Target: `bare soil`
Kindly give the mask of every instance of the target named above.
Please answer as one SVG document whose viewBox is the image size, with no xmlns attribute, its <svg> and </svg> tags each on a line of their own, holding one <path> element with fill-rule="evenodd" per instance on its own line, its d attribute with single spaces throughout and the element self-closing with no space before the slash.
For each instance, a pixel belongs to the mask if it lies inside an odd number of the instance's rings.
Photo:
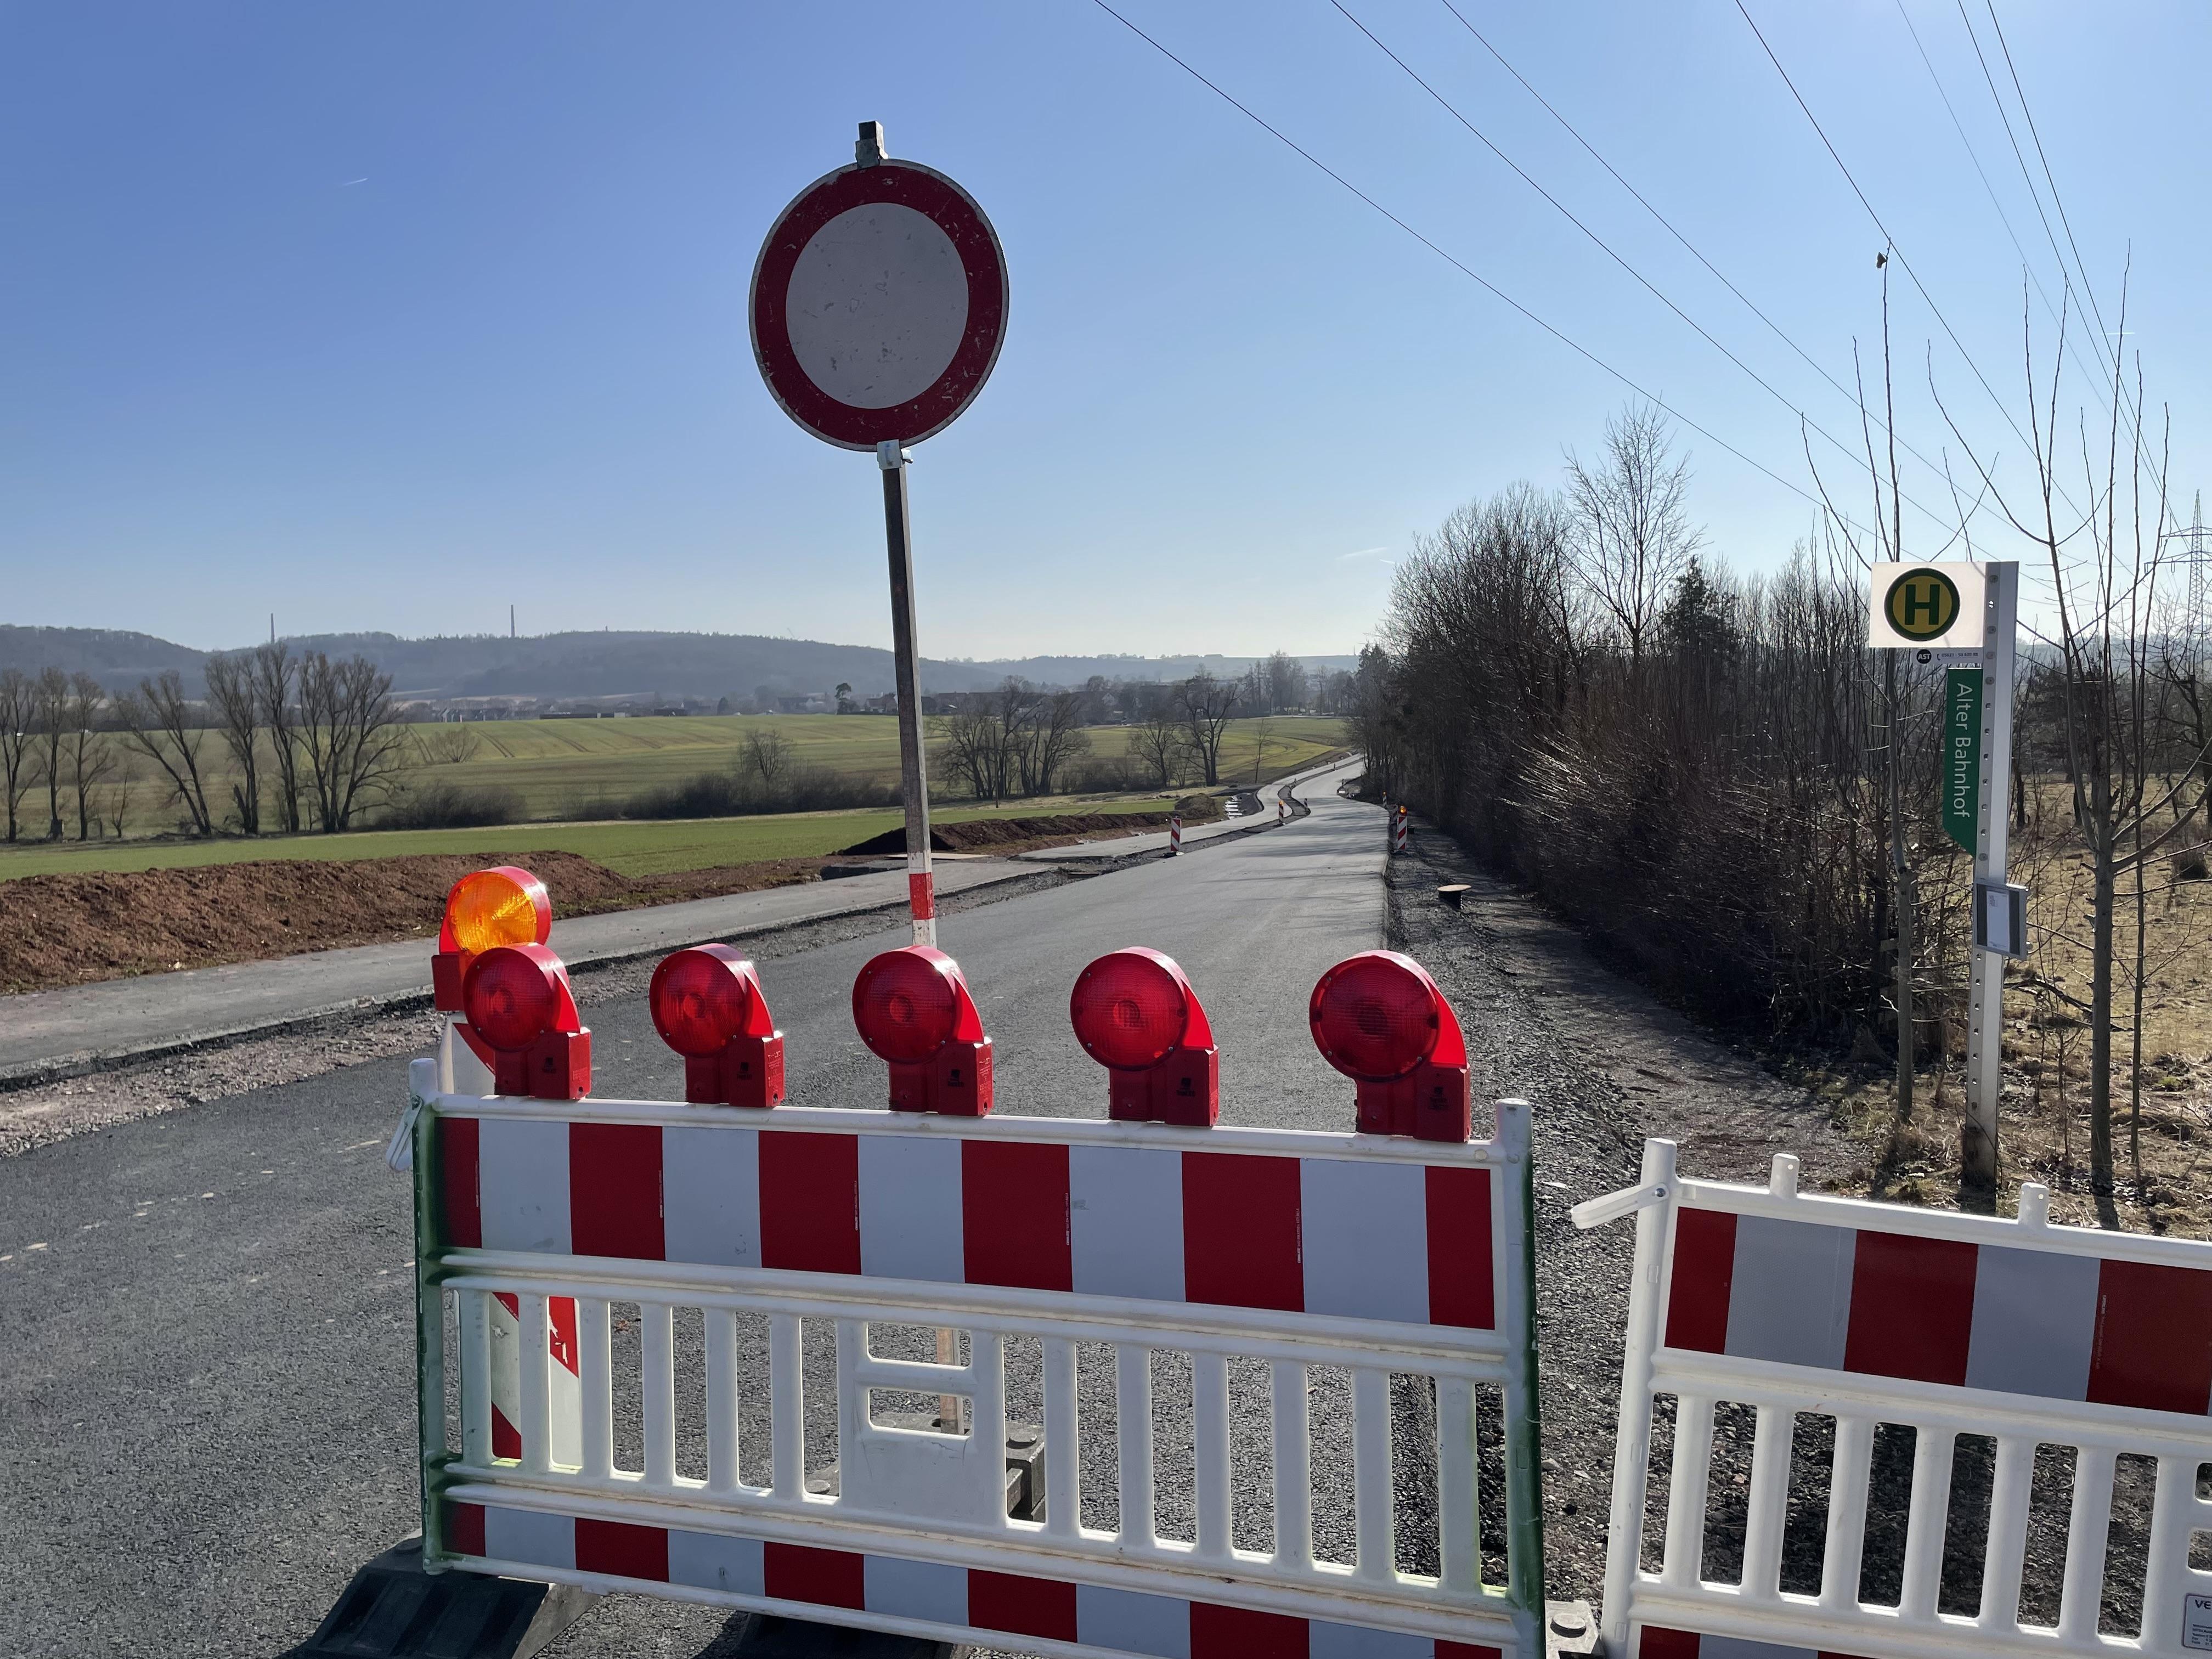
<svg viewBox="0 0 2212 1659">
<path fill-rule="evenodd" d="M 1082 813 L 981 818 L 932 824 L 931 841 L 933 852 L 1006 854 L 1085 841 L 1109 839 L 1158 830 L 1167 826 L 1171 816 L 1179 816 L 1187 823 L 1213 821 L 1223 816 L 1222 802 L 1213 796 L 1195 796 L 1179 802 L 1176 812 Z M 895 829 L 842 850 L 839 856 L 872 856 L 902 854 L 905 850 L 904 830 Z"/>
<path fill-rule="evenodd" d="M 496 850 L 349 861 L 270 860 L 182 869 L 46 875 L 20 878 L 0 890 L 0 994 L 28 992 L 111 978 L 279 957 L 315 950 L 429 937 L 439 927 L 447 890 L 461 874 L 488 865 L 515 863 L 533 871 L 557 896 L 556 915 L 577 915 L 755 890 L 817 879 L 822 859 L 795 859 L 643 877 L 628 877 L 572 853 Z"/>
</svg>

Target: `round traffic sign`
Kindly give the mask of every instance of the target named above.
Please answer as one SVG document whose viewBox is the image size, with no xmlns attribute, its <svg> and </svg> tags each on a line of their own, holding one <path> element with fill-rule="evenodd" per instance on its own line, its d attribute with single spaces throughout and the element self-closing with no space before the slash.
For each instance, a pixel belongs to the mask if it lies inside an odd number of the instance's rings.
<svg viewBox="0 0 2212 1659">
<path fill-rule="evenodd" d="M 749 305 L 756 359 L 771 394 L 795 422 L 828 442 L 864 451 L 886 441 L 915 442 L 934 434 L 961 413 L 988 378 L 1004 338 L 1008 281 L 996 233 L 972 198 L 934 169 L 889 158 L 833 172 L 808 187 L 778 216 L 757 258 Z"/>
<path fill-rule="evenodd" d="M 1883 599 L 1883 615 L 1891 628 L 1905 639 L 1916 642 L 1933 641 L 1943 636 L 1958 619 L 1962 604 L 1957 584 L 1942 570 L 1927 566 L 1905 570 L 1892 581 Z"/>
</svg>

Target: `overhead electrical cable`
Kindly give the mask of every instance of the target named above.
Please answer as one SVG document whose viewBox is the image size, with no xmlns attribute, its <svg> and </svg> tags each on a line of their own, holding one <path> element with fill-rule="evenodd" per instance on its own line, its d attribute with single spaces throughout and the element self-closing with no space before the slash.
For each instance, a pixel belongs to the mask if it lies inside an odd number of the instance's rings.
<svg viewBox="0 0 2212 1659">
<path fill-rule="evenodd" d="M 1831 433 L 1669 297 L 1504 150 L 1345 5 L 1341 0 L 1330 0 L 1331 4 L 1432 100 L 1628 275 L 1769 395 L 1856 465 L 1865 459 Z M 1900 490 L 1904 500 L 1939 526 L 1949 527 L 1950 522 Z M 1936 471 L 1924 457 L 1916 457 Z"/>
<path fill-rule="evenodd" d="M 1329 179 L 1528 321 L 1626 387 L 1749 466 L 1814 506 L 1827 507 L 1820 498 L 1766 466 L 1646 388 L 1498 287 L 1269 122 L 1103 0 L 1093 0 L 1093 3 L 1154 50 Z M 1868 534 L 1864 526 L 1846 519 L 1854 529 Z"/>
<path fill-rule="evenodd" d="M 1998 412 L 2032 454 L 2036 447 L 2021 427 L 2006 402 L 1999 396 L 1933 297 L 1782 64 L 1742 0 L 1734 2 L 1781 79 L 1883 239 L 1889 256 L 1897 261 Z M 2063 486 L 2053 483 L 2058 493 L 2077 514 L 2082 510 Z"/>
<path fill-rule="evenodd" d="M 2069 276 L 2065 254 L 2059 250 L 2034 180 L 2028 169 L 1974 26 L 1962 0 L 1955 1 L 2032 198 L 2034 201 L 2063 280 L 2072 289 L 2075 276 L 2096 326 L 2092 331 L 2085 319 L 2100 376 L 2110 374 L 2111 387 L 2098 386 L 2098 404 L 2129 426 L 2136 460 L 2160 477 L 2161 503 L 2167 515 L 2173 516 L 2172 502 L 2166 492 L 2166 479 L 2146 454 L 2139 413 L 2130 408 L 2122 392 L 2122 344 L 2106 331 L 2091 277 L 2081 257 L 2005 36 L 1993 7 L 1985 3 L 2031 141 L 2036 149 L 2053 209 L 2057 210 L 2075 262 Z"/>
<path fill-rule="evenodd" d="M 1871 419 L 1876 428 L 1887 434 L 1888 428 L 1880 416 L 1863 408 L 1863 396 L 1844 384 L 1784 330 L 1692 243 L 1687 237 L 1653 204 L 1472 24 L 1451 0 L 1439 0 L 1446 10 L 1620 186 L 1695 259 L 1815 373 Z M 1906 451 L 1939 476 L 1943 470 L 1901 437 Z"/>
</svg>

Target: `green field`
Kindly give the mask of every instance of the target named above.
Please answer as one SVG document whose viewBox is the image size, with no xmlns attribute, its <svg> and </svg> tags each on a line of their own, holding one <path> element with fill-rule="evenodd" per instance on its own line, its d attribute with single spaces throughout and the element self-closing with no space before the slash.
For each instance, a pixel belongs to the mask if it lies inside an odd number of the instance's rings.
<svg viewBox="0 0 2212 1659">
<path fill-rule="evenodd" d="M 465 761 L 422 769 L 418 780 L 514 791 L 532 819 L 567 819 L 600 803 L 734 765 L 749 730 L 774 731 L 790 743 L 796 761 L 844 774 L 895 783 L 899 766 L 896 722 L 890 717 L 822 715 L 659 717 L 585 720 L 492 721 L 474 725 L 477 750 Z M 1340 720 L 1327 718 L 1285 716 L 1234 722 L 1224 738 L 1220 763 L 1224 781 L 1250 780 L 1258 760 L 1261 781 L 1296 769 L 1342 742 Z M 1109 757 L 1127 753 L 1127 728 L 1107 726 L 1090 729 L 1093 756 Z"/>
<path fill-rule="evenodd" d="M 728 717 L 621 719 L 617 721 L 483 721 L 471 757 L 417 769 L 415 779 L 515 790 L 533 810 L 533 821 L 485 830 L 360 830 L 343 836 L 43 842 L 0 848 L 0 881 L 97 869 L 180 869 L 268 858 L 398 858 L 427 852 L 574 852 L 631 877 L 824 854 L 895 829 L 899 811 L 817 811 L 643 823 L 577 818 L 577 808 L 733 764 L 750 727 L 781 732 L 804 763 L 890 781 L 898 771 L 898 726 L 889 719 L 856 714 L 732 714 Z M 1235 723 L 1221 742 L 1221 777 L 1225 784 L 1278 779 L 1340 747 L 1340 720 L 1288 715 Z M 937 799 L 932 816 L 943 821 L 1068 811 L 1164 811 L 1188 785 L 1178 791 L 1030 798 L 997 807 Z M 1091 732 L 1095 755 L 1123 753 L 1127 731 L 1104 725 Z M 149 825 L 161 817 L 147 800 L 137 819 Z M 215 771 L 207 793 L 215 796 L 224 775 Z"/>
<path fill-rule="evenodd" d="M 339 836 L 263 836 L 259 838 L 44 845 L 0 850 L 0 882 L 38 874 L 192 867 L 258 860 L 354 860 L 481 851 L 514 854 L 543 849 L 572 852 L 629 875 L 637 876 L 828 854 L 896 828 L 903 821 L 897 810 L 775 815 L 687 821 L 550 823 L 468 830 L 355 832 Z M 1076 802 L 1062 798 L 1011 804 L 1003 810 L 961 805 L 933 810 L 933 820 L 941 822 L 1066 811 L 1130 812 L 1167 810 L 1173 797 L 1131 796 Z"/>
<path fill-rule="evenodd" d="M 890 781 L 897 775 L 896 722 L 882 716 L 793 715 L 762 717 L 679 717 L 471 723 L 476 750 L 466 759 L 416 769 L 410 779 L 472 789 L 511 788 L 522 798 L 532 821 L 504 827 L 193 840 L 155 838 L 0 846 L 0 882 L 34 874 L 186 867 L 265 859 L 348 860 L 458 851 L 551 849 L 575 852 L 627 874 L 640 875 L 830 853 L 893 828 L 902 821 L 896 809 L 662 822 L 578 821 L 587 806 L 735 764 L 747 730 L 763 726 L 784 735 L 799 763 Z M 1266 781 L 1297 770 L 1342 744 L 1341 721 L 1328 718 L 1287 716 L 1233 722 L 1221 746 L 1223 782 Z M 996 808 L 938 798 L 933 816 L 948 821 L 980 816 L 1164 810 L 1177 791 L 1019 799 Z M 1126 753 L 1126 728 L 1091 728 L 1094 755 Z M 134 828 L 167 821 L 142 776 Z M 211 799 L 228 785 L 220 769 L 207 773 Z"/>
</svg>

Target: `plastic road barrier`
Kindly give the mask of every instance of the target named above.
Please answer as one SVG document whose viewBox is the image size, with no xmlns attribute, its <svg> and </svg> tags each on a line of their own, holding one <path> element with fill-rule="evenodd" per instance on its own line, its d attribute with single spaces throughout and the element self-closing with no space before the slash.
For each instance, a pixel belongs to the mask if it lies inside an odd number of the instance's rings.
<svg viewBox="0 0 2212 1659">
<path fill-rule="evenodd" d="M 425 1561 L 1057 1655 L 1540 1659 L 1543 1602 L 1531 1300 L 1528 1108 L 1504 1102 L 1490 1141 L 1053 1119 L 453 1095 L 427 1060 L 412 1067 Z M 1036 1363 L 1042 1428 L 1042 1504 L 1008 1514 L 1007 1405 Z M 1190 1537 L 1163 1536 L 1155 1520 L 1162 1432 L 1188 1446 L 1196 1514 Z M 1395 1490 L 1412 1473 L 1435 1492 L 1434 1573 L 1407 1571 Z M 969 1401 L 965 1434 L 886 1422 L 881 1391 Z M 886 1358 L 884 1325 L 964 1330 L 964 1364 Z M 1354 1559 L 1316 1559 L 1316 1479 L 1325 1516 L 1350 1518 Z M 1333 1385 L 1350 1396 L 1349 1453 L 1340 1418 L 1313 1435 L 1308 1390 Z M 1503 1451 L 1503 1493 L 1478 1480 L 1478 1400 Z M 1188 1356 L 1188 1405 L 1153 1388 L 1155 1356 Z M 1434 1441 L 1400 1430 L 1408 1388 L 1434 1404 Z M 801 1321 L 834 1334 L 835 1367 L 805 1363 Z M 498 1427 L 507 1413 L 495 1346 L 517 1355 L 512 1442 Z M 1505 1543 L 1503 1583 L 1484 1577 L 1483 1518 Z M 559 1375 L 572 1348 L 578 1409 L 569 1442 Z M 448 1373 L 458 1375 L 458 1419 L 446 1412 Z M 573 1338 L 553 1311 L 573 1298 Z M 619 1458 L 617 1422 L 638 1438 Z"/>
<path fill-rule="evenodd" d="M 1780 1155 L 1765 1188 L 1678 1180 L 1672 1142 L 1647 1142 L 1640 1187 L 1579 1206 L 1575 1219 L 1589 1226 L 1638 1210 L 1601 1634 L 1617 1659 L 1810 1659 L 1814 1654 L 1886 1659 L 1957 1659 L 1958 1656 L 2181 1654 L 2212 1649 L 2212 1575 L 2191 1566 L 2192 1529 L 2212 1528 L 2212 1504 L 2198 1496 L 2199 1469 L 2212 1455 L 2212 1245 L 2048 1224 L 2046 1189 L 2024 1185 L 2017 1218 L 1995 1218 L 1798 1194 L 1796 1158 Z M 1756 1408 L 1741 1583 L 1715 1583 L 1704 1575 L 1717 1402 Z M 1913 1431 L 1900 1595 L 1895 1606 L 1861 1601 L 1876 1425 Z M 2138 1637 L 2100 1633 L 2119 1457 L 2149 1459 L 2155 1468 Z M 1818 1592 L 1785 1593 L 1780 1587 L 1793 1439 L 1833 1425 Z M 2033 1492 L 2063 1465 L 2072 1485 L 2056 1626 L 2027 1625 L 2020 1614 Z M 1657 1571 L 1644 1571 L 1648 1466 L 1655 1400 L 1670 1394 L 1678 1401 Z M 1985 1539 L 1955 1506 L 1953 1461 L 1960 1434 L 1994 1441 Z M 1938 1610 L 1947 1552 L 1980 1558 L 1978 1609 Z"/>
</svg>

